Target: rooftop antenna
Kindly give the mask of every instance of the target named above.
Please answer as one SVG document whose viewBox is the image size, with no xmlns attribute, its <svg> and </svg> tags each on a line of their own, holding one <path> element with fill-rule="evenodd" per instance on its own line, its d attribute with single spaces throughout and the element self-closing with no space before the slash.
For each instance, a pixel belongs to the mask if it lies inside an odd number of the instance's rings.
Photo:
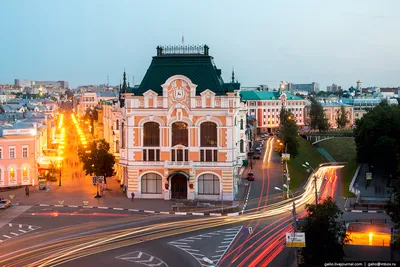
<svg viewBox="0 0 400 267">
<path fill-rule="evenodd" d="M 107 87 L 109 84 L 109 76 L 107 74 Z"/>
<path fill-rule="evenodd" d="M 184 35 L 182 31 L 182 37 L 181 44 L 184 45 Z"/>
</svg>

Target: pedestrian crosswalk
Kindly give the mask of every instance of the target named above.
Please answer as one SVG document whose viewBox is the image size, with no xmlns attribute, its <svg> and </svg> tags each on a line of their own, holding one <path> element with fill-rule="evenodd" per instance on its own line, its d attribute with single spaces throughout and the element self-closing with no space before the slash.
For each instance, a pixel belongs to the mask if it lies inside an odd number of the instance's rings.
<svg viewBox="0 0 400 267">
<path fill-rule="evenodd" d="M 8 223 L 8 225 L 3 226 L 0 230 L 0 244 L 12 238 L 14 238 L 22 235 L 35 230 L 39 229 L 41 227 L 35 226 L 22 224 Z"/>
<path fill-rule="evenodd" d="M 0 228 L 7 224 L 19 216 L 26 211 L 32 207 L 33 206 L 24 205 L 22 206 L 13 206 L 3 211 L 1 211 L 0 220 Z"/>
</svg>

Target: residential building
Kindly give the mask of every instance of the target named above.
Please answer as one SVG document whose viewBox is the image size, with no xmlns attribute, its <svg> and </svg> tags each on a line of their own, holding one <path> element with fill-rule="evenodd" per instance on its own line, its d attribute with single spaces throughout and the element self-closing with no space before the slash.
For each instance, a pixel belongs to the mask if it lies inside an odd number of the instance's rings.
<svg viewBox="0 0 400 267">
<path fill-rule="evenodd" d="M 295 93 L 298 91 L 305 91 L 309 94 L 312 92 L 318 93 L 320 89 L 319 87 L 319 83 L 315 82 L 313 82 L 309 84 L 301 84 L 287 83 L 286 86 L 286 90 L 290 92 Z"/>
<path fill-rule="evenodd" d="M 0 187 L 9 187 L 25 185 L 33 185 L 37 184 L 37 176 L 38 170 L 37 168 L 40 152 L 47 143 L 47 133 L 46 128 L 43 122 L 38 122 L 25 120 L 12 124 L 4 124 L 0 126 Z"/>
<path fill-rule="evenodd" d="M 87 108 L 92 109 L 98 106 L 101 101 L 105 101 L 115 99 L 117 99 L 117 94 L 112 91 L 107 91 L 103 92 L 84 92 L 83 94 L 74 96 L 74 104 L 76 108 L 77 113 L 80 114 L 84 114 Z"/>
<path fill-rule="evenodd" d="M 279 129 L 280 121 L 280 112 L 283 107 L 291 111 L 298 126 L 304 126 L 304 115 L 305 99 L 284 91 L 279 90 L 275 92 L 255 91 L 240 91 L 241 101 L 246 102 L 247 114 L 256 120 L 256 134 L 265 133 L 272 133 Z"/>
<path fill-rule="evenodd" d="M 346 126 L 346 127 L 350 127 L 354 124 L 353 107 L 354 106 L 346 104 L 339 102 L 321 102 L 322 106 L 324 110 L 324 114 L 327 119 L 330 126 L 330 128 L 338 128 L 337 122 L 336 120 L 340 111 L 341 111 L 343 105 L 347 118 L 349 121 Z"/>
<path fill-rule="evenodd" d="M 327 92 L 335 92 L 342 91 L 342 87 L 337 85 L 334 83 L 330 86 L 327 86 Z"/>
<path fill-rule="evenodd" d="M 28 87 L 33 88 L 38 85 L 41 85 L 46 88 L 55 88 L 68 89 L 69 87 L 69 83 L 66 81 L 39 81 L 29 80 L 19 79 L 15 79 L 15 84 L 16 86 L 20 86 L 22 88 Z"/>
<path fill-rule="evenodd" d="M 240 84 L 234 80 L 234 74 L 231 82 L 225 83 L 222 78 L 220 69 L 215 66 L 213 59 L 209 54 L 209 46 L 189 46 L 157 47 L 157 55 L 153 57 L 151 64 L 139 86 L 128 87 L 125 72 L 120 93 L 119 104 L 120 116 L 119 123 L 120 165 L 121 179 L 127 187 L 127 197 L 134 193 L 137 198 L 183 199 L 233 200 L 236 193 L 239 179 L 238 172 L 246 155 L 246 146 L 247 142 L 245 132 L 246 110 L 239 96 Z"/>
</svg>

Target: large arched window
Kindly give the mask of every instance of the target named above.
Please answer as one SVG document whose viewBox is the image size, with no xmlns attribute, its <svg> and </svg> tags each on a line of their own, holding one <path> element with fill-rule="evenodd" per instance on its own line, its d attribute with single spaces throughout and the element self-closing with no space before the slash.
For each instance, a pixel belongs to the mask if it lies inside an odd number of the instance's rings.
<svg viewBox="0 0 400 267">
<path fill-rule="evenodd" d="M 144 142 L 143 143 L 144 146 L 158 147 L 160 146 L 160 133 L 159 124 L 155 122 L 148 122 L 144 124 L 144 133 L 143 138 Z"/>
<path fill-rule="evenodd" d="M 121 124 L 121 148 L 125 148 L 125 126 L 123 121 Z"/>
<path fill-rule="evenodd" d="M 161 194 L 162 192 L 162 178 L 159 174 L 153 173 L 150 173 L 143 175 L 141 179 L 141 193 L 146 194 Z"/>
<path fill-rule="evenodd" d="M 218 176 L 211 174 L 204 174 L 198 177 L 198 194 L 201 195 L 219 195 L 220 193 L 220 184 Z"/>
<path fill-rule="evenodd" d="M 211 122 L 205 122 L 201 124 L 201 147 L 216 147 L 217 145 L 217 127 L 215 123 Z"/>
<path fill-rule="evenodd" d="M 188 146 L 188 126 L 186 123 L 182 122 L 176 122 L 172 124 L 172 146 L 180 145 L 187 146 Z"/>
</svg>

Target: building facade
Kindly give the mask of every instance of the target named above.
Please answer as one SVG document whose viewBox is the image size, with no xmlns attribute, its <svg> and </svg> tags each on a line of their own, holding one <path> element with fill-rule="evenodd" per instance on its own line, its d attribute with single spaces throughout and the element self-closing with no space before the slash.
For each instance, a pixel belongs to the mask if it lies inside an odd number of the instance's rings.
<svg viewBox="0 0 400 267">
<path fill-rule="evenodd" d="M 213 58 L 209 54 L 209 47 L 204 46 L 157 47 L 157 53 L 140 85 L 133 88 L 127 86 L 125 72 L 120 94 L 119 146 L 121 179 L 127 186 L 127 197 L 134 193 L 137 198 L 184 199 L 233 200 L 237 191 L 238 171 L 246 154 L 246 140 L 245 129 L 246 111 L 239 97 L 240 84 L 234 81 L 234 76 L 231 83 L 224 83 L 220 70 L 213 64 Z"/>
<path fill-rule="evenodd" d="M 280 122 L 280 112 L 283 107 L 291 111 L 298 126 L 304 126 L 304 114 L 305 100 L 302 98 L 280 90 L 275 92 L 253 91 L 240 91 L 241 99 L 246 105 L 248 116 L 255 119 L 257 128 L 256 133 L 272 133 L 279 129 Z"/>
<path fill-rule="evenodd" d="M 286 90 L 291 92 L 295 92 L 299 91 L 304 92 L 304 91 L 309 93 L 310 94 L 312 92 L 318 93 L 320 89 L 319 87 L 319 83 L 315 82 L 313 82 L 309 84 L 301 84 L 287 83 L 286 88 Z"/>
</svg>

